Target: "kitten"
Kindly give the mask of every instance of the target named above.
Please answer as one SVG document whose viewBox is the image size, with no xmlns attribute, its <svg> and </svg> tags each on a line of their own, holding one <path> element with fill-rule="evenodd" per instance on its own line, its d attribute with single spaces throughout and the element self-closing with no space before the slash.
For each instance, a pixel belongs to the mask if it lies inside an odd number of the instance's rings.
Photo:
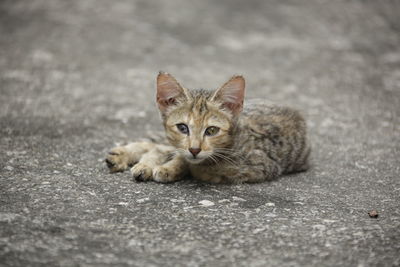
<svg viewBox="0 0 400 267">
<path fill-rule="evenodd" d="M 310 150 L 306 135 L 306 124 L 302 116 L 296 110 L 267 104 L 259 100 L 248 101 L 243 109 L 245 82 L 243 76 L 234 76 L 220 88 L 214 91 L 200 90 L 189 90 L 181 86 L 174 77 L 167 73 L 160 72 L 157 78 L 157 104 L 160 111 L 169 145 L 157 144 L 149 142 L 137 142 L 112 149 L 105 161 L 111 172 L 123 171 L 132 166 L 131 172 L 136 181 L 144 181 L 153 180 L 159 182 L 170 182 L 178 180 L 188 175 L 206 182 L 217 183 L 230 183 L 259 182 L 276 178 L 281 174 L 307 170 Z"/>
</svg>

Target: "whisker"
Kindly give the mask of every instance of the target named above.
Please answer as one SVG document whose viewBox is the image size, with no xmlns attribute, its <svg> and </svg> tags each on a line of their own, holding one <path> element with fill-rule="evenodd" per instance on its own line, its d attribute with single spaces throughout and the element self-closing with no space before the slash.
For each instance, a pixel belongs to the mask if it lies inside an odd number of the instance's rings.
<svg viewBox="0 0 400 267">
<path fill-rule="evenodd" d="M 229 163 L 233 165 L 237 165 L 237 162 L 231 158 L 223 154 L 216 152 L 215 151 L 214 155 L 219 158 L 226 161 L 228 163 Z"/>
<path fill-rule="evenodd" d="M 238 150 L 226 148 L 216 148 L 215 150 L 222 152 L 228 152 L 236 154 L 240 153 L 239 152 Z"/>
<path fill-rule="evenodd" d="M 216 158 L 212 155 L 211 155 L 207 158 L 210 158 L 216 165 L 220 165 L 219 164 Z"/>
<path fill-rule="evenodd" d="M 229 157 L 230 156 L 238 157 L 238 158 L 242 160 L 246 160 L 246 159 L 239 151 L 231 149 L 217 148 L 216 150 L 215 148 L 215 153 L 217 153 L 222 154 Z M 228 154 L 230 155 L 225 155 Z"/>
</svg>

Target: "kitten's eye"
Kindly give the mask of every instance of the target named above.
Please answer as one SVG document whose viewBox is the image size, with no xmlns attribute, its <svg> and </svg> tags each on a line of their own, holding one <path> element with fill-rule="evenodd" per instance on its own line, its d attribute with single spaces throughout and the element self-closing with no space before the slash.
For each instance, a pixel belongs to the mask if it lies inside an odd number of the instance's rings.
<svg viewBox="0 0 400 267">
<path fill-rule="evenodd" d="M 189 133 L 189 129 L 187 125 L 182 123 L 176 125 L 178 129 L 181 133 L 186 134 L 188 135 Z"/>
<path fill-rule="evenodd" d="M 217 134 L 219 132 L 219 128 L 214 126 L 210 126 L 212 127 L 208 127 L 205 131 L 205 135 L 209 136 L 213 136 Z"/>
</svg>

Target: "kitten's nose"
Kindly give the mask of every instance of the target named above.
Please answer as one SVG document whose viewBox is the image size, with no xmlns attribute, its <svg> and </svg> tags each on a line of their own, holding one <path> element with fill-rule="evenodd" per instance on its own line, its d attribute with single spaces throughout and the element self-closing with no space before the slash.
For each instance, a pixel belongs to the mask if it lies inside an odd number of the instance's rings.
<svg viewBox="0 0 400 267">
<path fill-rule="evenodd" d="M 194 157 L 200 153 L 201 149 L 199 148 L 189 148 L 189 150 Z"/>
</svg>

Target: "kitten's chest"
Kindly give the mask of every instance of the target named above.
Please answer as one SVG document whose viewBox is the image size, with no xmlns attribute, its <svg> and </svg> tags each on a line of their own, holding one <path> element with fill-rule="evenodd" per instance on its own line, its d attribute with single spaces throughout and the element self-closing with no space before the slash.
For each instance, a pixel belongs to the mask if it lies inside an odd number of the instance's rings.
<svg viewBox="0 0 400 267">
<path fill-rule="evenodd" d="M 217 183 L 221 183 L 229 181 L 231 177 L 233 177 L 239 173 L 240 169 L 240 165 L 238 163 L 237 165 L 230 163 L 221 161 L 217 164 L 213 165 L 204 165 L 206 166 L 198 165 L 190 165 L 189 167 L 191 175 L 195 178 L 206 182 Z"/>
</svg>

